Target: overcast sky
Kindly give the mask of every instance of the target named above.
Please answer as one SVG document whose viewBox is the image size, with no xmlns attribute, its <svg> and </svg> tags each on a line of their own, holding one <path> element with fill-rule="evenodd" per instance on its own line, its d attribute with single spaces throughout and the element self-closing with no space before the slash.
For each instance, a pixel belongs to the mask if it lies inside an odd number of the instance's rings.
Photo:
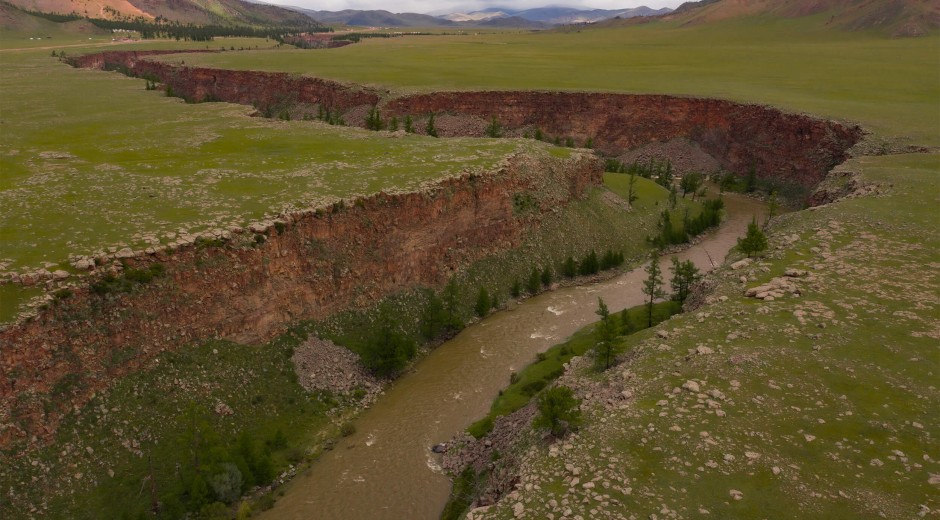
<svg viewBox="0 0 940 520">
<path fill-rule="evenodd" d="M 317 10 L 336 11 L 346 9 L 368 10 L 381 9 L 396 12 L 413 12 L 417 13 L 442 12 L 466 12 L 491 7 L 501 7 L 518 10 L 555 5 L 561 5 L 580 8 L 613 9 L 636 7 L 643 5 L 653 8 L 669 7 L 674 9 L 685 0 L 592 0 L 586 1 L 572 0 L 568 1 L 538 0 L 445 0 L 441 1 L 417 0 L 264 0 L 268 3 L 297 6 Z"/>
</svg>

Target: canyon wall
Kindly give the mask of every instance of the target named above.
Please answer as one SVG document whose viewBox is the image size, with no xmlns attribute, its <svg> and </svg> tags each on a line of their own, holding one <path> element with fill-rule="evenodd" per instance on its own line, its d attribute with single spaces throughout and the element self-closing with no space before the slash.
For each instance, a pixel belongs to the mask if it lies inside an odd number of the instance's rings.
<svg viewBox="0 0 940 520">
<path fill-rule="evenodd" d="M 261 230 L 266 239 L 260 244 L 247 229 L 223 247 L 188 246 L 178 251 L 134 258 L 130 265 L 165 264 L 168 274 L 130 293 L 98 295 L 86 287 L 31 319 L 0 330 L 0 449 L 26 437 L 50 438 L 64 412 L 85 402 L 95 392 L 166 350 L 213 337 L 248 342 L 267 340 L 295 320 L 322 318 L 349 308 L 368 306 L 384 296 L 419 285 L 439 287 L 453 271 L 494 252 L 517 246 L 525 234 L 538 226 L 540 212 L 517 216 L 512 197 L 521 193 L 532 195 L 542 213 L 562 206 L 601 181 L 602 164 L 595 156 L 577 153 L 569 160 L 516 156 L 495 172 L 445 181 L 421 192 L 401 195 L 376 195 L 347 206 L 287 215 L 279 225 Z M 452 135 L 479 135 L 492 117 L 517 134 L 537 128 L 552 137 L 573 138 L 579 145 L 590 138 L 599 151 L 612 155 L 653 142 L 687 137 L 732 170 L 742 175 L 755 166 L 759 175 L 812 186 L 820 181 L 862 136 L 861 129 L 759 106 L 716 100 L 662 96 L 545 92 L 451 92 L 392 98 L 383 91 L 290 74 L 197 68 L 146 59 L 178 51 L 102 52 L 67 60 L 74 66 L 118 71 L 160 82 L 189 101 L 217 100 L 252 105 L 265 110 L 315 105 L 337 112 L 359 114 L 349 122 L 362 125 L 363 108 L 380 105 L 384 117 L 447 114 L 476 124 L 456 125 Z"/>
<path fill-rule="evenodd" d="M 444 113 L 476 117 L 489 122 L 493 117 L 507 129 L 539 129 L 549 138 L 571 139 L 579 145 L 591 138 L 594 148 L 603 153 L 614 156 L 653 142 L 665 142 L 678 138 L 690 139 L 718 161 L 724 169 L 745 176 L 753 166 L 758 176 L 811 187 L 821 181 L 831 168 L 847 159 L 847 150 L 862 138 L 861 128 L 802 115 L 788 114 L 770 107 L 719 100 L 670 96 L 563 92 L 442 92 L 394 99 L 382 106 L 385 116 L 415 114 Z"/>
<path fill-rule="evenodd" d="M 527 232 L 537 228 L 544 214 L 556 210 L 601 183 L 602 163 L 588 153 L 562 159 L 519 155 L 507 159 L 496 171 L 445 180 L 419 192 L 397 195 L 380 194 L 327 208 L 286 215 L 266 229 L 244 230 L 223 247 L 193 245 L 171 253 L 163 252 L 131 260 L 131 266 L 144 267 L 156 261 L 165 266 L 166 274 L 130 293 L 100 295 L 87 288 L 54 305 L 33 320 L 19 323 L 0 332 L 0 449 L 33 434 L 41 440 L 52 436 L 62 415 L 120 376 L 134 370 L 161 352 L 203 339 L 222 338 L 251 343 L 269 339 L 297 320 L 323 318 L 345 309 L 367 307 L 386 296 L 415 286 L 441 287 L 454 271 L 490 254 L 519 245 Z M 537 202 L 535 208 L 519 213 L 512 201 L 519 194 Z M 255 234 L 266 235 L 261 245 Z"/>
<path fill-rule="evenodd" d="M 296 105 L 319 105 L 326 109 L 344 112 L 357 107 L 376 105 L 387 92 L 322 79 L 275 72 L 241 71 L 191 67 L 146 59 L 155 56 L 178 53 L 181 51 L 112 51 L 71 58 L 67 60 L 72 66 L 105 70 L 117 70 L 126 74 L 158 81 L 170 89 L 174 95 L 192 102 L 221 101 L 254 106 L 264 110 L 286 109 Z"/>
<path fill-rule="evenodd" d="M 863 131 L 856 126 L 785 112 L 765 106 L 712 99 L 660 95 L 637 95 L 598 93 L 515 91 L 440 92 L 391 99 L 388 92 L 314 78 L 280 73 L 195 68 L 148 60 L 147 56 L 165 54 L 174 51 L 143 51 L 139 52 L 108 52 L 68 59 L 72 66 L 119 70 L 139 76 L 155 78 L 173 90 L 174 94 L 191 101 L 214 100 L 253 105 L 273 116 L 298 105 L 315 105 L 344 113 L 360 107 L 346 122 L 353 125 L 365 126 L 363 107 L 380 105 L 384 118 L 411 116 L 418 120 L 434 112 L 476 120 L 441 131 L 441 137 L 464 136 L 483 136 L 486 124 L 494 118 L 511 134 L 533 133 L 538 128 L 549 138 L 571 139 L 579 146 L 591 139 L 594 148 L 611 157 L 645 145 L 680 138 L 691 140 L 718 161 L 722 168 L 742 176 L 755 169 L 757 176 L 811 188 L 848 157 L 847 151 L 863 137 Z M 423 124 L 414 125 L 423 133 Z"/>
</svg>

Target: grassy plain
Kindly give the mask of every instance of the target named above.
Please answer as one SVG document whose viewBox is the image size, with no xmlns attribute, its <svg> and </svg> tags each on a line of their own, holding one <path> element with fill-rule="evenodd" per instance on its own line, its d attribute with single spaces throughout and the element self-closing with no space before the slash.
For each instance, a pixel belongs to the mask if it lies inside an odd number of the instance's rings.
<svg viewBox="0 0 940 520">
<path fill-rule="evenodd" d="M 240 69 L 276 70 L 412 90 L 451 89 L 548 89 L 656 93 L 718 97 L 777 106 L 788 110 L 859 122 L 885 137 L 908 137 L 921 144 L 940 145 L 936 104 L 940 91 L 936 73 L 940 65 L 940 35 L 910 39 L 888 39 L 874 33 L 852 33 L 824 28 L 817 18 L 785 20 L 749 18 L 686 28 L 659 23 L 633 27 L 563 32 L 408 37 L 367 41 L 327 52 L 278 49 L 269 51 L 185 57 L 188 63 Z"/>
<path fill-rule="evenodd" d="M 359 129 L 331 127 L 318 122 L 280 121 L 248 117 L 251 108 L 221 103 L 190 105 L 157 91 L 147 91 L 142 80 L 97 71 L 73 69 L 50 56 L 51 50 L 0 51 L 0 108 L 3 137 L 0 156 L 0 271 L 64 266 L 70 255 L 88 255 L 111 248 L 138 248 L 165 243 L 181 233 L 241 225 L 281 211 L 377 192 L 415 189 L 423 182 L 493 165 L 512 152 L 549 147 L 532 141 L 483 139 L 441 140 L 419 136 L 395 138 Z M 25 291 L 4 286 L 1 320 L 11 319 Z M 264 40 L 219 41 L 214 46 L 265 45 Z M 97 48 L 66 49 L 71 54 Z M 164 43 L 146 47 L 179 45 Z"/>
</svg>

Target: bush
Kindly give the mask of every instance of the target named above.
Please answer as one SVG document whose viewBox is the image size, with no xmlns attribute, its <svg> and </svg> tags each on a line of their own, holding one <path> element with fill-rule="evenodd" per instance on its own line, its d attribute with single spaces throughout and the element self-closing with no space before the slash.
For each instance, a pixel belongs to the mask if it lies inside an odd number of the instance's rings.
<svg viewBox="0 0 940 520">
<path fill-rule="evenodd" d="M 580 400 L 574 397 L 572 390 L 565 386 L 556 386 L 543 393 L 538 400 L 538 407 L 539 413 L 533 422 L 533 426 L 537 428 L 548 428 L 553 436 L 558 437 L 562 436 L 570 430 L 575 429 L 581 424 L 582 420 L 580 409 Z"/>
<path fill-rule="evenodd" d="M 534 295 L 538 293 L 541 287 L 541 274 L 538 268 L 533 268 L 527 283 L 527 289 L 530 294 Z"/>
<path fill-rule="evenodd" d="M 387 311 L 383 310 L 380 319 L 381 323 L 375 336 L 366 343 L 362 357 L 363 364 L 372 371 L 376 376 L 383 377 L 391 376 L 399 372 L 416 353 L 417 349 L 415 342 L 404 335 L 392 319 Z"/>
<path fill-rule="evenodd" d="M 503 132 L 502 127 L 494 115 L 489 125 L 485 128 L 485 134 L 489 137 L 494 138 L 498 138 L 503 136 Z"/>
<path fill-rule="evenodd" d="M 564 262 L 562 266 L 562 273 L 565 277 L 570 278 L 574 278 L 577 274 L 577 265 L 575 261 L 572 256 L 568 256 Z"/>
<path fill-rule="evenodd" d="M 478 295 L 475 307 L 475 311 L 477 315 L 481 318 L 485 317 L 488 314 L 491 307 L 491 303 L 489 295 L 486 289 L 481 287 Z"/>
<path fill-rule="evenodd" d="M 343 437 L 348 437 L 356 432 L 356 428 L 354 424 L 350 422 L 346 422 L 340 427 L 340 432 Z"/>
</svg>

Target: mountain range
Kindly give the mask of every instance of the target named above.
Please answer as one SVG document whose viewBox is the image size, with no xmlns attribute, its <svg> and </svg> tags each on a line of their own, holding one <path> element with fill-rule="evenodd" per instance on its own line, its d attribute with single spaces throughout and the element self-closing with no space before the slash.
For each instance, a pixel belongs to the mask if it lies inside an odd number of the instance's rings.
<svg viewBox="0 0 940 520">
<path fill-rule="evenodd" d="M 670 13 L 671 9 L 652 9 L 647 7 L 629 8 L 611 10 L 593 9 L 581 9 L 569 7 L 546 7 L 522 10 L 518 10 L 502 7 L 493 7 L 482 10 L 465 12 L 437 12 L 430 14 L 406 13 L 394 13 L 382 10 L 363 10 L 319 11 L 296 8 L 323 23 L 331 24 L 344 24 L 353 26 L 418 27 L 496 27 L 547 28 L 556 25 L 578 23 L 588 23 L 617 17 L 626 18 L 641 16 L 654 16 Z"/>
<path fill-rule="evenodd" d="M 36 12 L 80 15 L 88 18 L 107 19 L 118 19 L 141 18 L 149 20 L 160 18 L 172 21 L 202 25 L 212 24 L 221 25 L 309 25 L 313 21 L 307 16 L 294 10 L 269 4 L 249 2 L 241 0 L 6 0 L 3 2 L 24 10 Z"/>
</svg>

